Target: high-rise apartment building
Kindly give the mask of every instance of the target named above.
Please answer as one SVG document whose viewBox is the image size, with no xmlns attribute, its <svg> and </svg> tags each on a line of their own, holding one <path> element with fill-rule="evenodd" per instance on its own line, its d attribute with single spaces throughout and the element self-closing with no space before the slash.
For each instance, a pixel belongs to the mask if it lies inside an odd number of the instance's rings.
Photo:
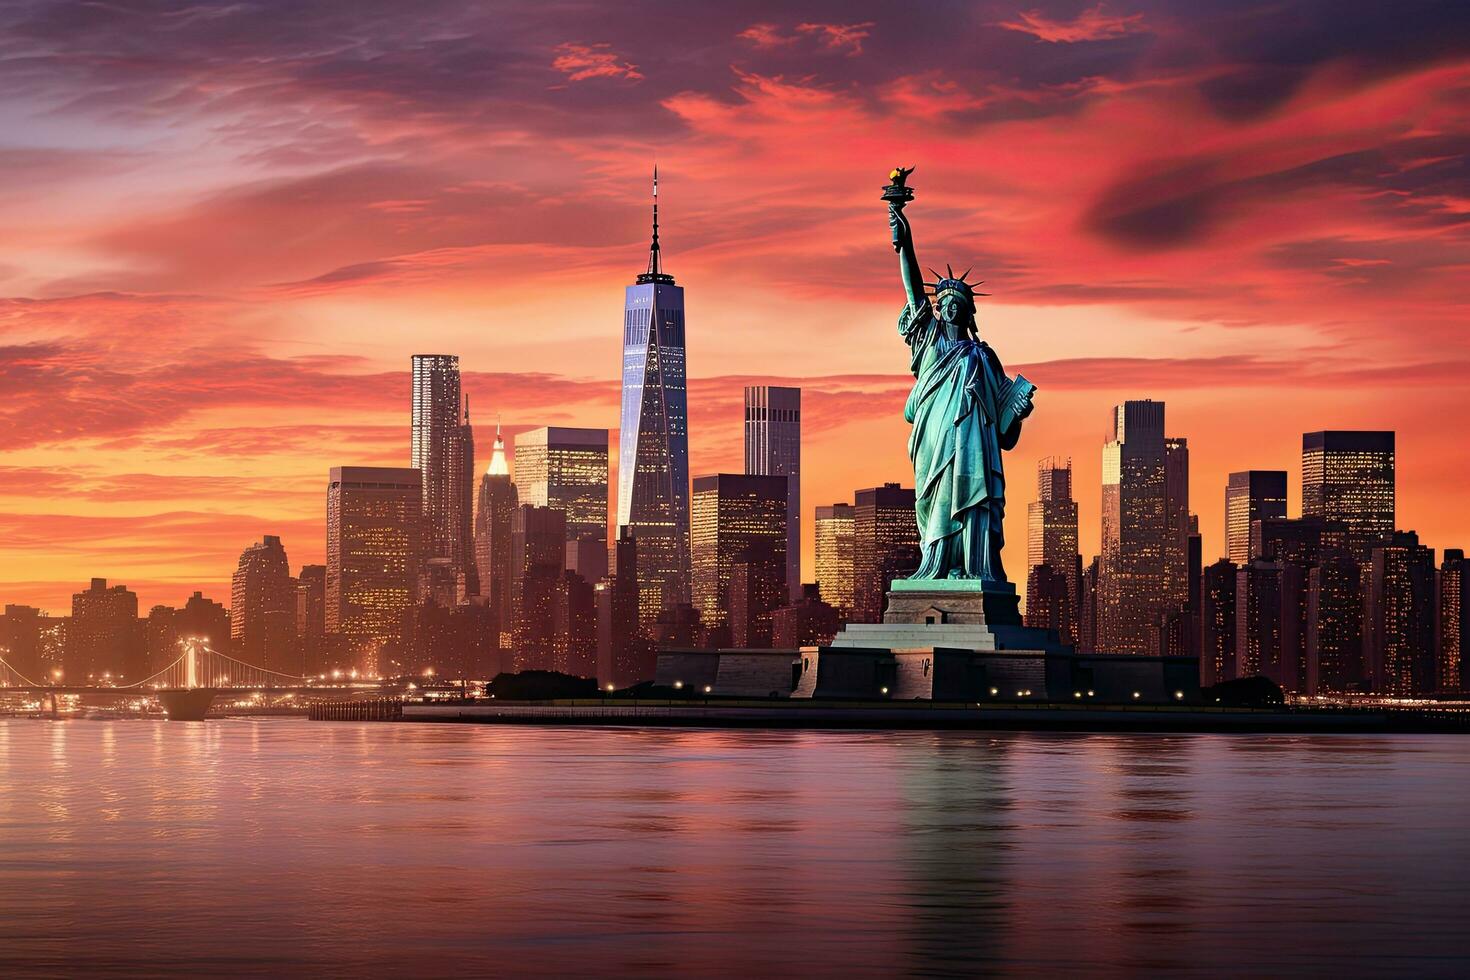
<svg viewBox="0 0 1470 980">
<path fill-rule="evenodd" d="M 779 475 L 717 474 L 696 478 L 693 485 L 691 542 L 693 574 L 693 605 L 700 610 L 703 626 L 711 631 L 731 630 L 733 613 L 741 621 L 744 645 L 769 645 L 771 611 L 786 604 L 787 478 Z"/>
<path fill-rule="evenodd" d="M 744 403 L 745 469 L 746 474 L 784 476 L 788 480 L 786 574 L 790 602 L 796 602 L 802 598 L 800 508 L 801 409 L 801 391 L 798 387 L 746 386 Z"/>
<path fill-rule="evenodd" d="M 657 214 L 657 176 L 655 172 L 653 234 L 647 271 L 638 275 L 636 283 L 626 288 L 623 330 L 622 389 L 616 527 L 628 528 L 639 544 L 639 571 L 649 587 L 640 586 L 640 622 L 646 627 L 652 625 L 661 609 L 690 601 L 690 527 L 684 300 L 683 289 L 662 269 Z"/>
<path fill-rule="evenodd" d="M 1435 574 L 1433 550 L 1420 544 L 1415 532 L 1395 531 L 1372 548 L 1366 574 L 1363 630 L 1366 665 L 1375 694 L 1402 696 L 1429 694 L 1435 692 Z"/>
<path fill-rule="evenodd" d="M 412 412 L 412 466 L 422 473 L 423 559 L 448 558 L 455 569 L 466 574 L 468 587 L 474 585 L 472 518 L 474 450 L 472 430 L 462 392 L 458 355 L 420 354 L 412 355 L 413 387 Z"/>
<path fill-rule="evenodd" d="M 497 649 L 509 649 L 512 629 L 512 582 L 511 541 L 513 516 L 519 504 L 517 489 L 511 478 L 499 425 L 490 461 L 480 484 L 475 526 L 475 558 L 479 591 L 493 615 Z"/>
<path fill-rule="evenodd" d="M 1445 549 L 1438 577 L 1438 593 L 1436 687 L 1442 693 L 1463 693 L 1470 689 L 1470 630 L 1467 626 L 1466 616 L 1470 611 L 1470 564 L 1462 549 Z"/>
<path fill-rule="evenodd" d="M 290 575 L 287 555 L 279 536 L 265 535 L 262 541 L 246 548 L 241 555 L 232 579 L 231 602 L 231 636 L 237 656 L 252 665 L 288 674 L 301 675 L 297 643 L 297 583 Z"/>
<path fill-rule="evenodd" d="M 515 438 L 515 483 L 518 503 L 561 510 L 565 516 L 566 543 L 564 565 L 594 584 L 608 573 L 607 527 L 609 436 L 607 429 L 545 427 L 518 434 Z"/>
<path fill-rule="evenodd" d="M 1160 401 L 1128 401 L 1114 408 L 1112 435 L 1103 450 L 1102 539 L 1098 600 L 1098 646 L 1102 652 L 1146 654 L 1155 650 L 1157 629 L 1164 611 L 1174 604 L 1169 578 L 1170 505 L 1166 491 L 1166 442 L 1164 434 L 1165 405 Z"/>
<path fill-rule="evenodd" d="M 880 487 L 856 491 L 853 512 L 853 600 L 851 622 L 881 623 L 885 607 L 886 594 L 893 580 L 911 574 L 919 566 L 920 548 L 915 509 L 915 491 L 895 483 L 886 483 Z"/>
<path fill-rule="evenodd" d="M 1282 635 L 1281 564 L 1258 559 L 1239 568 L 1236 586 L 1236 678 L 1244 678 L 1263 675 L 1279 682 L 1281 667 Z"/>
<path fill-rule="evenodd" d="M 329 474 L 325 621 L 327 632 L 341 636 L 350 665 L 369 672 L 377 671 L 384 648 L 399 637 L 405 615 L 416 602 L 422 558 L 423 496 L 420 470 L 409 468 L 361 467 L 333 467 Z"/>
<path fill-rule="evenodd" d="M 301 652 L 302 674 L 313 675 L 321 672 L 328 667 L 326 643 L 326 565 L 302 565 L 297 577 L 296 604 L 296 626 Z"/>
<path fill-rule="evenodd" d="M 1028 506 L 1028 621 L 1047 619 L 1049 628 L 1058 628 L 1062 643 L 1076 644 L 1076 616 L 1078 608 L 1081 572 L 1079 555 L 1077 503 L 1073 498 L 1071 461 L 1046 458 L 1039 461 L 1037 499 Z M 1065 603 L 1053 599 L 1047 599 L 1047 616 L 1041 617 L 1031 614 L 1031 571 L 1045 564 L 1065 587 Z M 1056 584 L 1047 578 L 1046 587 L 1054 589 Z"/>
<path fill-rule="evenodd" d="M 1375 546 L 1389 538 L 1395 530 L 1395 433 L 1391 431 L 1320 431 L 1303 434 L 1302 455 L 1302 516 L 1342 522 L 1346 527 L 1348 551 L 1362 564 L 1368 561 Z"/>
<path fill-rule="evenodd" d="M 843 502 L 815 508 L 814 532 L 815 540 L 815 574 L 821 600 L 843 611 L 852 610 L 854 602 L 854 513 L 852 505 Z"/>
<path fill-rule="evenodd" d="M 1178 437 L 1165 437 L 1165 514 L 1164 581 L 1166 601 L 1165 612 L 1180 610 L 1188 603 L 1189 571 L 1188 543 L 1191 531 L 1196 529 L 1189 510 L 1189 457 L 1187 439 Z"/>
<path fill-rule="evenodd" d="M 1251 530 L 1253 522 L 1265 519 L 1285 519 L 1287 515 L 1287 475 L 1285 471 L 1250 470 L 1229 474 L 1225 496 L 1226 557 L 1235 564 L 1242 565 L 1259 556 L 1251 552 Z"/>
</svg>

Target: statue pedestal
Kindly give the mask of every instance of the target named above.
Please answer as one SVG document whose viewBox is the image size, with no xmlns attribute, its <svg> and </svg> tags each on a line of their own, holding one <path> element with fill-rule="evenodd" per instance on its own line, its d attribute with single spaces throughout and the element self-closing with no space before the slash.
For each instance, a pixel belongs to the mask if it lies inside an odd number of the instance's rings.
<svg viewBox="0 0 1470 980">
<path fill-rule="evenodd" d="M 950 579 L 928 580 L 899 579 L 894 581 L 887 595 L 884 623 L 922 624 L 986 624 L 1000 626 L 1020 626 L 1019 599 L 1013 583 Z"/>
</svg>

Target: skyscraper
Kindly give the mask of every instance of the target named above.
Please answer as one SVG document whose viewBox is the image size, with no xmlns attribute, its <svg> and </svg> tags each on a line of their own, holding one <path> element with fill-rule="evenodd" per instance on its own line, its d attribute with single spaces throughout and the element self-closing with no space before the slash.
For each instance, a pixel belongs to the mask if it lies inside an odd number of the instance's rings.
<svg viewBox="0 0 1470 980">
<path fill-rule="evenodd" d="M 297 631 L 301 647 L 303 674 L 317 674 L 328 666 L 326 659 L 326 565 L 303 565 L 297 577 Z"/>
<path fill-rule="evenodd" d="M 1362 625 L 1363 607 L 1360 566 L 1347 551 L 1338 550 L 1324 555 L 1308 574 L 1306 628 L 1306 674 L 1305 693 L 1310 695 L 1343 693 L 1363 690 L 1365 686 Z"/>
<path fill-rule="evenodd" d="M 694 605 L 700 610 L 703 626 L 712 631 L 731 629 L 733 617 L 740 621 L 742 646 L 769 646 L 771 611 L 786 604 L 787 480 L 783 475 L 715 474 L 694 479 L 691 537 Z"/>
<path fill-rule="evenodd" d="M 511 478 L 505 455 L 503 438 L 498 424 L 490 462 L 480 484 L 475 527 L 475 558 L 479 590 L 493 614 L 497 649 L 509 649 L 512 629 L 511 578 L 512 573 L 511 544 L 513 515 L 519 504 L 517 489 Z"/>
<path fill-rule="evenodd" d="M 1281 564 L 1258 559 L 1240 567 L 1237 574 L 1236 595 L 1236 677 L 1241 678 L 1264 675 L 1280 682 L 1282 639 Z"/>
<path fill-rule="evenodd" d="M 1446 549 L 1438 575 L 1438 617 L 1436 680 L 1438 690 L 1445 693 L 1462 693 L 1470 689 L 1470 632 L 1465 621 L 1466 616 L 1470 611 L 1470 564 L 1462 549 Z"/>
<path fill-rule="evenodd" d="M 801 389 L 792 387 L 748 386 L 744 389 L 745 399 L 744 431 L 745 439 L 745 472 L 749 474 L 786 476 L 788 480 L 786 574 L 790 602 L 796 602 L 802 597 L 801 566 L 800 499 Z"/>
<path fill-rule="evenodd" d="M 328 503 L 326 599 L 325 619 L 328 633 L 341 635 L 353 665 L 370 672 L 377 671 L 385 647 L 398 639 L 405 616 L 416 601 L 422 553 L 423 495 L 420 470 L 410 468 L 332 467 L 329 476 Z"/>
<path fill-rule="evenodd" d="M 1375 546 L 1391 536 L 1395 528 L 1395 433 L 1391 431 L 1318 431 L 1304 434 L 1302 454 L 1302 516 L 1340 521 L 1347 526 L 1347 548 L 1361 564 L 1368 561 Z"/>
<path fill-rule="evenodd" d="M 1114 408 L 1112 435 L 1103 450 L 1102 533 L 1098 590 L 1098 647 L 1102 652 L 1148 654 L 1155 649 L 1157 628 L 1164 610 L 1171 606 L 1166 557 L 1170 530 L 1166 483 L 1165 406 L 1161 401 L 1128 401 Z"/>
<path fill-rule="evenodd" d="M 146 677 L 146 649 L 136 594 L 121 585 L 108 587 L 106 578 L 93 578 L 88 590 L 74 594 L 71 618 L 66 631 L 66 646 L 63 666 L 65 683 L 83 685 L 111 680 L 135 682 Z"/>
<path fill-rule="evenodd" d="M 629 529 L 638 542 L 639 570 L 651 588 L 640 587 L 640 621 L 646 626 L 655 622 L 659 609 L 690 601 L 689 490 L 684 301 L 683 290 L 662 268 L 657 216 L 657 175 L 655 171 L 653 233 L 648 267 L 625 292 L 617 527 Z"/>
<path fill-rule="evenodd" d="M 1058 628 L 1063 643 L 1076 644 L 1076 623 L 1080 585 L 1080 565 L 1078 545 L 1078 509 L 1072 493 L 1072 468 L 1070 459 L 1063 461 L 1050 457 L 1039 460 L 1037 500 L 1028 505 L 1028 620 L 1046 621 L 1047 628 Z M 1051 576 L 1042 583 L 1048 590 L 1046 615 L 1031 616 L 1031 570 L 1043 565 L 1049 566 Z M 1053 594 L 1057 587 L 1052 577 L 1060 581 L 1065 591 L 1065 603 Z"/>
<path fill-rule="evenodd" d="M 1435 635 L 1435 574 L 1433 550 L 1420 544 L 1414 531 L 1394 531 L 1372 549 L 1367 572 L 1363 627 L 1366 664 L 1375 694 L 1402 696 L 1434 693 Z"/>
<path fill-rule="evenodd" d="M 422 473 L 423 559 L 448 558 L 455 569 L 473 575 L 472 546 L 473 439 L 461 388 L 459 361 L 457 355 L 417 354 L 412 356 L 413 380 L 412 425 L 412 466 Z"/>
<path fill-rule="evenodd" d="M 853 600 L 851 622 L 876 623 L 882 621 L 888 590 L 893 580 L 911 574 L 918 567 L 920 556 L 918 530 L 915 515 L 915 491 L 895 483 L 886 483 L 880 487 L 856 491 L 853 512 Z"/>
<path fill-rule="evenodd" d="M 563 567 L 571 569 L 593 584 L 607 574 L 608 430 L 604 429 L 545 427 L 518 434 L 515 438 L 515 483 L 518 503 L 561 510 L 565 516 L 566 547 Z"/>
<path fill-rule="evenodd" d="M 1165 535 L 1164 560 L 1165 610 L 1170 611 L 1184 607 L 1188 601 L 1189 572 L 1188 543 L 1193 526 L 1189 506 L 1189 457 L 1187 439 L 1178 437 L 1165 437 Z"/>
<path fill-rule="evenodd" d="M 565 516 L 561 510 L 522 503 L 515 510 L 512 522 L 511 569 L 512 637 L 510 664 L 513 671 L 556 669 L 557 613 L 560 595 L 564 594 L 563 579 L 566 541 Z"/>
<path fill-rule="evenodd" d="M 242 553 L 232 579 L 231 604 L 231 635 L 237 656 L 253 665 L 290 674 L 302 674 L 297 653 L 297 610 L 296 581 L 290 576 L 287 556 L 280 538 L 274 535 L 265 535 L 262 541 L 246 548 Z"/>
<path fill-rule="evenodd" d="M 853 607 L 853 570 L 854 518 L 852 505 L 843 503 L 816 507 L 814 524 L 815 546 L 815 574 L 821 600 L 845 612 Z"/>
<path fill-rule="evenodd" d="M 1227 559 L 1221 559 L 1203 569 L 1201 595 L 1201 684 L 1205 686 L 1236 679 L 1236 596 L 1238 567 Z"/>
<path fill-rule="evenodd" d="M 1250 470 L 1229 474 L 1225 498 L 1226 558 L 1239 566 L 1258 556 L 1251 553 L 1250 546 L 1252 522 L 1269 518 L 1285 519 L 1287 515 L 1287 475 L 1285 471 Z"/>
</svg>

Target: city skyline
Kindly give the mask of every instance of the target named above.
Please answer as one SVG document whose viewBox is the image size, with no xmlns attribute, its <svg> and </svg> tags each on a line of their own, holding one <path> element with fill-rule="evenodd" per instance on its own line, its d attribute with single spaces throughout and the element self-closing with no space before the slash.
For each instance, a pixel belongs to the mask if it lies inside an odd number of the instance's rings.
<svg viewBox="0 0 1470 980">
<path fill-rule="evenodd" d="M 1222 553 L 1218 496 L 1230 471 L 1295 468 L 1301 433 L 1338 428 L 1398 432 L 1399 524 L 1439 551 L 1470 538 L 1458 501 L 1466 344 L 1456 158 L 1463 154 L 1463 60 L 1446 53 L 1431 22 L 1408 41 L 1391 10 L 1357 10 L 1341 29 L 1274 20 L 1271 47 L 1208 9 L 1087 19 L 1074 10 L 898 13 L 862 4 L 797 23 L 784 13 L 712 12 L 681 27 L 705 55 L 695 67 L 624 18 L 590 12 L 570 37 L 556 3 L 497 17 L 448 5 L 472 50 L 494 35 L 519 51 L 504 91 L 451 71 L 444 52 L 398 40 L 413 35 L 389 12 L 343 36 L 319 10 L 283 12 L 278 32 L 247 6 L 165 31 L 144 31 L 149 14 L 97 10 L 88 25 L 30 21 L 30 5 L 1 15 L 23 53 L 0 70 L 30 72 L 0 96 L 17 151 L 0 159 L 12 193 L 0 200 L 8 232 L 0 263 L 7 401 L 0 409 L 0 526 L 7 539 L 0 594 L 59 613 L 93 574 L 131 583 L 144 605 L 225 592 L 239 550 L 267 533 L 281 535 L 296 562 L 324 562 L 319 491 L 330 446 L 351 445 L 354 464 L 399 467 L 409 356 L 429 349 L 457 352 L 483 447 L 498 411 L 508 437 L 537 426 L 616 427 L 619 343 L 609 327 L 647 247 L 647 172 L 656 159 L 664 178 L 665 249 L 689 294 L 690 475 L 740 469 L 742 388 L 759 383 L 803 388 L 803 501 L 828 501 L 905 476 L 896 303 L 879 217 L 865 211 L 893 163 L 916 164 L 935 213 L 925 226 L 939 252 L 970 257 L 988 282 L 979 325 L 1046 399 L 1011 462 L 1018 477 L 1051 454 L 1074 459 L 1081 541 L 1098 540 L 1099 417 L 1108 406 L 1144 396 L 1169 402 L 1171 431 L 1187 436 L 1206 559 Z M 344 67 L 381 50 L 396 72 L 322 78 L 316 57 Z M 119 74 L 110 44 L 120 34 L 160 74 Z M 964 56 L 925 43 L 941 27 L 966 39 Z M 1024 513 L 1010 508 L 1007 540 L 1024 540 Z M 292 93 L 290 120 L 275 118 L 280 86 Z M 811 568 L 812 534 L 803 520 L 803 567 Z"/>
</svg>

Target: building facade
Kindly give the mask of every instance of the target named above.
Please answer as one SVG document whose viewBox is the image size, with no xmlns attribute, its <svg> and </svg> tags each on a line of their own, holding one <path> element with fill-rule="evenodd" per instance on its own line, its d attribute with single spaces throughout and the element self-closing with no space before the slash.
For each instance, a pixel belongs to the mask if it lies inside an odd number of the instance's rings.
<svg viewBox="0 0 1470 980">
<path fill-rule="evenodd" d="M 703 627 L 711 632 L 732 629 L 732 616 L 737 617 L 747 646 L 760 645 L 758 638 L 764 634 L 769 645 L 771 611 L 786 604 L 787 480 L 784 475 L 715 474 L 694 479 L 691 540 L 693 569 L 693 605 L 700 611 Z"/>
<path fill-rule="evenodd" d="M 1239 566 L 1258 556 L 1251 552 L 1251 531 L 1253 522 L 1268 518 L 1285 519 L 1287 515 L 1287 473 L 1283 471 L 1250 470 L 1229 474 L 1225 495 L 1225 516 L 1226 558 Z"/>
<path fill-rule="evenodd" d="M 135 682 L 148 677 L 145 640 L 136 594 L 122 585 L 108 586 L 106 578 L 93 578 L 87 590 L 74 594 L 71 617 L 66 630 L 66 644 L 62 679 L 69 685 L 105 684 Z"/>
<path fill-rule="evenodd" d="M 412 466 L 422 474 L 423 559 L 446 558 L 467 576 L 474 575 L 472 533 L 474 446 L 462 389 L 458 355 L 418 354 L 412 356 Z"/>
<path fill-rule="evenodd" d="M 607 429 L 544 427 L 515 435 L 515 483 L 518 503 L 561 510 L 565 516 L 566 541 L 564 567 L 573 570 L 589 582 L 596 583 L 608 573 L 607 525 L 608 511 L 609 434 Z"/>
<path fill-rule="evenodd" d="M 1365 586 L 1364 625 L 1364 646 L 1366 665 L 1375 694 L 1398 696 L 1426 695 L 1435 692 L 1435 574 L 1433 550 L 1420 544 L 1414 532 L 1395 531 L 1371 550 Z"/>
<path fill-rule="evenodd" d="M 1200 664 L 1201 684 L 1207 686 L 1236 678 L 1236 595 L 1238 567 L 1227 558 L 1217 561 L 1202 570 Z"/>
<path fill-rule="evenodd" d="M 801 391 L 798 387 L 746 386 L 744 390 L 744 427 L 745 473 L 755 475 L 785 476 L 788 483 L 787 515 L 786 576 L 790 602 L 796 602 L 802 598 L 800 498 L 801 444 Z"/>
<path fill-rule="evenodd" d="M 523 503 L 516 508 L 512 523 L 511 568 L 512 639 L 509 663 L 511 671 L 556 669 L 557 611 L 564 592 L 566 524 L 563 511 Z"/>
<path fill-rule="evenodd" d="M 1395 433 L 1391 431 L 1321 431 L 1303 434 L 1302 463 L 1302 515 L 1340 522 L 1346 526 L 1348 551 L 1362 564 L 1368 561 L 1375 546 L 1389 538 L 1395 530 L 1396 500 L 1395 475 L 1396 471 Z"/>
<path fill-rule="evenodd" d="M 329 474 L 325 621 L 327 632 L 341 638 L 347 663 L 360 670 L 376 672 L 384 649 L 399 638 L 404 618 L 416 602 L 422 560 L 423 496 L 420 470 L 409 468 L 356 467 L 333 467 Z"/>
<path fill-rule="evenodd" d="M 1032 618 L 1049 620 L 1050 628 L 1058 629 L 1063 643 L 1077 643 L 1076 617 L 1079 603 L 1081 570 L 1078 534 L 1078 508 L 1073 496 L 1071 459 L 1044 458 L 1038 462 L 1037 483 L 1037 500 L 1028 505 L 1028 560 L 1027 595 L 1028 625 Z M 1056 586 L 1051 577 L 1059 578 L 1065 590 L 1064 601 L 1047 594 L 1047 616 L 1033 617 L 1030 612 L 1032 600 L 1031 581 L 1036 576 L 1033 570 L 1045 564 L 1051 572 L 1045 583 L 1053 592 Z"/>
<path fill-rule="evenodd" d="M 815 508 L 814 530 L 815 546 L 815 574 L 821 600 L 843 611 L 852 610 L 854 603 L 854 513 L 852 504 L 836 503 Z"/>
<path fill-rule="evenodd" d="M 1098 591 L 1098 648 L 1105 653 L 1150 654 L 1156 643 L 1157 627 L 1173 593 L 1168 579 L 1169 510 L 1166 489 L 1165 405 L 1160 401 L 1129 401 L 1114 407 L 1112 435 L 1103 450 L 1102 529 Z"/>
<path fill-rule="evenodd" d="M 882 621 L 887 592 L 893 580 L 911 574 L 918 567 L 920 556 L 919 536 L 915 512 L 915 491 L 895 483 L 886 483 L 882 486 L 856 491 L 853 512 L 853 603 L 850 622 L 877 623 Z"/>
<path fill-rule="evenodd" d="M 640 560 L 640 623 L 649 627 L 663 608 L 689 602 L 690 582 L 688 431 L 684 291 L 662 267 L 657 214 L 657 177 L 655 172 L 653 232 L 648 267 L 625 292 L 617 506 L 616 527 L 627 528 L 638 541 Z"/>
<path fill-rule="evenodd" d="M 1436 677 L 1438 691 L 1445 693 L 1463 693 L 1470 689 L 1470 632 L 1467 632 L 1465 617 L 1470 610 L 1470 565 L 1462 549 L 1446 549 L 1439 571 L 1437 587 L 1438 609 L 1436 650 L 1437 654 Z"/>
<path fill-rule="evenodd" d="M 231 602 L 231 634 L 236 656 L 254 666 L 298 676 L 302 674 L 297 639 L 297 584 L 290 574 L 287 554 L 278 535 L 265 535 L 262 541 L 248 547 L 242 552 L 232 579 Z"/>
<path fill-rule="evenodd" d="M 475 525 L 475 558 L 479 591 L 493 615 L 497 647 L 503 650 L 510 648 L 512 624 L 511 583 L 512 575 L 511 552 L 512 521 L 519 503 L 517 490 L 512 480 L 506 459 L 503 438 L 498 424 L 491 458 L 480 484 Z"/>
</svg>

